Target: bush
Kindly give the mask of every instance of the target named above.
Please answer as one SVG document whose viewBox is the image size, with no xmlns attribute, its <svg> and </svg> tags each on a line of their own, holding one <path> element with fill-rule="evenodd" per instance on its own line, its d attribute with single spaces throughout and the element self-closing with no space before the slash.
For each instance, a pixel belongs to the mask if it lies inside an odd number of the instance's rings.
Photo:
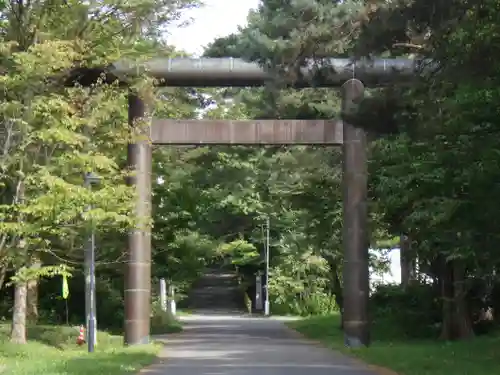
<svg viewBox="0 0 500 375">
<path fill-rule="evenodd" d="M 328 315 L 339 311 L 338 307 L 335 301 L 335 296 L 329 293 L 319 290 L 318 290 L 313 293 L 307 293 L 293 295 L 289 294 L 271 295 L 270 297 L 272 301 L 272 311 L 279 315 L 297 315 L 301 316 L 320 315 Z"/>
<path fill-rule="evenodd" d="M 379 325 L 393 330 L 392 335 L 396 337 L 419 338 L 437 336 L 441 319 L 441 310 L 439 301 L 439 297 L 431 285 L 423 284 L 418 284 L 404 288 L 399 285 L 379 285 L 371 297 L 371 307 L 373 322 L 375 326 Z M 386 337 L 389 333 L 385 332 Z"/>
<path fill-rule="evenodd" d="M 152 305 L 151 318 L 151 334 L 164 334 L 182 332 L 182 326 L 178 320 L 168 311 L 162 311 L 160 302 L 158 299 L 153 301 Z"/>
</svg>

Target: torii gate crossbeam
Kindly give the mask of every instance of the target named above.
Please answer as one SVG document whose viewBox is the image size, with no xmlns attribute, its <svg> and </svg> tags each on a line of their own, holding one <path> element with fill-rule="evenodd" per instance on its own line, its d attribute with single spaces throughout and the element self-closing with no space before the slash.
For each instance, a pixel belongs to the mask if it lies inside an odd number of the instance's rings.
<svg viewBox="0 0 500 375">
<path fill-rule="evenodd" d="M 123 60 L 115 63 L 103 70 L 114 77 L 126 81 L 128 77 L 146 73 L 150 76 L 158 79 L 158 86 L 181 87 L 254 87 L 263 86 L 274 78 L 272 72 L 263 68 L 256 63 L 230 57 L 226 58 L 155 58 L 139 64 L 134 62 Z M 295 74 L 294 88 L 317 87 L 341 87 L 343 83 L 352 78 L 360 79 L 366 86 L 377 87 L 413 81 L 415 73 L 428 66 L 429 61 L 400 58 L 361 60 L 354 61 L 347 58 L 326 58 L 319 61 L 312 61 L 305 66 L 300 67 L 300 74 Z"/>
</svg>

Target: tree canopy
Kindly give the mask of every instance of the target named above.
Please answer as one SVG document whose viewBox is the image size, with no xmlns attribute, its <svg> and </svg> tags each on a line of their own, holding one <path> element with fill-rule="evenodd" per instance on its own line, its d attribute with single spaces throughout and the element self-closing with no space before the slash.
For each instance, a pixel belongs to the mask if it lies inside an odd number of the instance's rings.
<svg viewBox="0 0 500 375">
<path fill-rule="evenodd" d="M 339 91 L 315 87 L 294 91 L 286 86 L 299 78 L 299 68 L 309 59 L 319 62 L 327 56 L 366 58 L 377 56 L 434 60 L 436 69 L 403 86 L 372 89 L 351 122 L 369 132 L 369 182 L 371 247 L 370 260 L 373 273 L 387 271 L 387 251 L 401 243 L 403 284 L 397 294 L 381 288 L 372 292 L 397 303 L 411 295 L 434 310 L 415 324 L 414 335 L 438 324 L 441 338 L 458 339 L 474 336 L 486 312 L 500 308 L 498 274 L 500 259 L 495 249 L 500 236 L 496 226 L 500 143 L 494 135 L 500 133 L 496 53 L 500 45 L 497 1 L 397 1 L 265 0 L 248 16 L 248 24 L 232 35 L 214 41 L 204 52 L 208 57 L 239 57 L 256 62 L 275 72 L 277 79 L 262 88 L 185 89 L 171 88 L 154 89 L 148 79 L 136 84 L 156 94 L 155 117 L 173 118 L 256 119 L 331 119 L 340 113 Z M 25 319 L 63 321 L 65 307 L 59 296 L 61 274 L 70 276 L 69 319 L 83 321 L 83 247 L 90 229 L 97 231 L 97 300 L 107 302 L 98 309 L 98 321 L 105 325 L 122 325 L 123 297 L 124 234 L 130 229 L 133 192 L 125 183 L 126 145 L 129 139 L 124 89 L 102 81 L 90 87 L 65 87 L 60 80 L 70 68 L 101 66 L 122 57 L 139 58 L 187 55 L 169 45 L 164 29 L 186 9 L 200 5 L 194 0 L 80 2 L 69 0 L 58 2 L 4 2 L 0 4 L 0 53 L 2 97 L 0 103 L 0 285 L 3 296 L 0 311 L 5 316 L 14 305 L 13 341 L 25 342 Z M 340 149 L 316 147 L 158 147 L 154 149 L 153 286 L 162 277 L 179 288 L 181 298 L 208 263 L 225 258 L 234 262 L 251 292 L 256 271 L 263 270 L 264 222 L 270 218 L 271 256 L 270 294 L 276 312 L 300 314 L 325 314 L 342 308 L 342 178 Z M 102 181 L 90 191 L 83 186 L 83 172 L 97 173 Z"/>
</svg>

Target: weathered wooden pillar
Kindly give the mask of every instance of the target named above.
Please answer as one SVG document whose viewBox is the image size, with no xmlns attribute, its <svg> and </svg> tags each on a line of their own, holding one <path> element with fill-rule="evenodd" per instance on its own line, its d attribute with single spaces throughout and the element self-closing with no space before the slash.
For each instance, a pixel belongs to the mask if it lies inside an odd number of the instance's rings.
<svg viewBox="0 0 500 375">
<path fill-rule="evenodd" d="M 366 134 L 364 130 L 344 120 L 343 127 L 343 232 L 344 266 L 343 271 L 344 291 L 343 296 L 344 300 L 343 323 L 346 346 L 353 347 L 368 346 L 370 342 L 370 334 L 368 309 L 369 297 L 369 271 L 368 254 L 369 240 L 367 230 L 368 219 L 367 200 L 367 167 Z M 357 110 L 357 106 L 364 96 L 364 86 L 362 82 L 356 79 L 349 79 L 342 87 L 343 92 L 342 115 L 351 115 Z"/>
<path fill-rule="evenodd" d="M 151 232 L 150 228 L 151 206 L 151 193 L 152 151 L 151 142 L 149 138 L 149 124 L 146 123 L 147 119 L 146 106 L 143 100 L 137 94 L 130 92 L 128 98 L 128 112 L 129 124 L 134 135 L 133 140 L 129 143 L 127 153 L 127 162 L 131 172 L 128 183 L 135 187 L 136 197 L 134 214 L 137 220 L 135 227 L 129 234 L 124 296 L 125 312 L 125 325 L 124 340 L 126 345 L 148 344 L 149 340 L 150 329 L 151 291 Z"/>
</svg>

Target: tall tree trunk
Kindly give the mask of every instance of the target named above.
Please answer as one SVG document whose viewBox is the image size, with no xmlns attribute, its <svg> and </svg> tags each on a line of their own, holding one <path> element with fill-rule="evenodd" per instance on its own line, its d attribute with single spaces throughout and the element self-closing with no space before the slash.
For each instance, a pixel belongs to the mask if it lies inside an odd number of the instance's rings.
<svg viewBox="0 0 500 375">
<path fill-rule="evenodd" d="M 27 318 L 28 322 L 32 323 L 36 323 L 39 317 L 38 306 L 38 280 L 31 280 L 27 282 Z"/>
<path fill-rule="evenodd" d="M 15 284 L 14 305 L 12 322 L 11 337 L 10 335 L 11 342 L 18 344 L 26 344 L 26 319 L 27 297 L 27 283 L 23 282 L 20 282 Z"/>
<path fill-rule="evenodd" d="M 500 324 L 500 282 L 498 281 L 494 281 L 493 287 L 491 293 L 492 303 L 493 313 L 493 317 L 496 324 Z"/>
<path fill-rule="evenodd" d="M 467 291 L 465 283 L 466 271 L 464 262 L 460 259 L 456 259 L 452 261 L 454 284 L 454 322 L 456 333 L 456 339 L 460 340 L 467 339 L 474 337 L 474 333 L 472 325 L 472 322 L 467 304 L 466 297 Z"/>
<path fill-rule="evenodd" d="M 331 257 L 326 257 L 330 267 L 330 287 L 331 291 L 334 295 L 335 301 L 339 309 L 341 316 L 340 328 L 343 329 L 343 290 L 339 275 L 338 265 L 335 259 Z"/>
<path fill-rule="evenodd" d="M 440 278 L 441 282 L 441 293 L 443 310 L 442 329 L 440 338 L 446 340 L 459 340 L 468 339 L 474 337 L 474 332 L 472 327 L 472 323 L 466 301 L 465 272 L 465 266 L 463 261 L 459 259 L 455 259 L 451 261 L 442 260 L 442 265 Z"/>
<path fill-rule="evenodd" d="M 335 272 L 334 277 L 335 282 L 334 287 L 334 291 L 335 301 L 339 309 L 341 316 L 340 328 L 342 329 L 344 328 L 344 324 L 343 303 L 343 289 L 339 279 L 338 272 Z"/>
<path fill-rule="evenodd" d="M 405 288 L 413 282 L 417 280 L 416 269 L 416 260 L 411 248 L 411 242 L 410 238 L 406 235 L 400 235 L 400 258 L 401 280 L 401 285 Z"/>
<path fill-rule="evenodd" d="M 439 278 L 441 295 L 442 305 L 442 325 L 440 338 L 444 340 L 452 340 L 455 335 L 454 333 L 453 320 L 453 271 L 449 263 L 444 258 L 439 260 L 440 265 L 439 268 Z"/>
<path fill-rule="evenodd" d="M 1 264 L 0 267 L 0 290 L 2 289 L 5 282 L 5 280 L 7 272 L 7 265 L 5 264 Z"/>
<path fill-rule="evenodd" d="M 15 343 L 22 344 L 26 344 L 26 323 L 27 301 L 27 283 L 23 274 L 28 261 L 27 252 L 27 243 L 21 238 L 16 238 L 17 247 L 16 250 L 17 254 L 16 265 L 17 276 L 21 278 L 21 280 L 17 280 L 15 284 L 14 302 L 11 335 L 11 341 Z M 23 181 L 19 181 L 16 196 L 20 199 L 16 203 L 24 201 L 24 190 L 25 186 Z M 23 219 L 20 214 L 19 219 L 20 223 Z"/>
<path fill-rule="evenodd" d="M 30 323 L 36 323 L 39 317 L 38 306 L 38 278 L 28 280 L 27 285 L 27 321 Z M 32 261 L 31 269 L 37 270 L 41 268 L 41 263 L 38 258 Z"/>
</svg>

